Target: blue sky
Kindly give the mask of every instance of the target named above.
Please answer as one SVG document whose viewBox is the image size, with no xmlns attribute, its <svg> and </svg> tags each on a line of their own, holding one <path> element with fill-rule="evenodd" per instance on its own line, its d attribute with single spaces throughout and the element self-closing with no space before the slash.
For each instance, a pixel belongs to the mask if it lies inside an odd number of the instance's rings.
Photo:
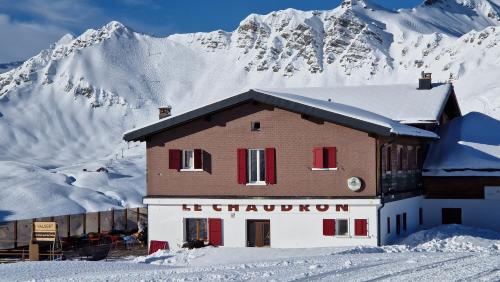
<svg viewBox="0 0 500 282">
<path fill-rule="evenodd" d="M 277 10 L 289 8 L 294 8 L 302 10 L 321 10 L 332 9 L 339 5 L 342 0 L 195 0 L 170 1 L 150 0 L 0 0 L 0 58 L 0 63 L 26 59 L 48 46 L 66 33 L 71 33 L 77 35 L 89 28 L 98 28 L 112 20 L 117 20 L 137 31 L 162 36 L 174 33 L 180 33 L 221 29 L 229 31 L 234 30 L 242 19 L 251 13 L 265 14 Z M 371 0 L 390 9 L 409 8 L 419 5 L 423 0 Z"/>
</svg>

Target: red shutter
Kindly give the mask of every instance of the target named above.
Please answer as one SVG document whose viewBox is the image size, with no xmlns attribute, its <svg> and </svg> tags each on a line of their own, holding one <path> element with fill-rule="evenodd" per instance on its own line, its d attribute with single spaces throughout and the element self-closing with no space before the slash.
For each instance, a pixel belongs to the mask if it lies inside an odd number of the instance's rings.
<svg viewBox="0 0 500 282">
<path fill-rule="evenodd" d="M 336 147 L 329 147 L 325 148 L 327 152 L 327 168 L 335 168 L 337 167 L 336 152 Z"/>
<path fill-rule="evenodd" d="M 237 149 L 237 170 L 238 176 L 237 174 L 238 180 L 238 184 L 246 184 L 247 182 L 247 149 Z"/>
<path fill-rule="evenodd" d="M 335 234 L 335 220 L 333 219 L 323 219 L 323 235 L 326 236 L 334 236 Z"/>
<path fill-rule="evenodd" d="M 170 149 L 169 152 L 169 169 L 175 169 L 179 170 L 181 167 L 181 150 L 175 149 Z"/>
<path fill-rule="evenodd" d="M 266 183 L 271 184 L 276 184 L 276 167 L 275 152 L 275 148 L 266 148 L 265 151 L 265 164 L 266 162 L 265 173 Z"/>
<path fill-rule="evenodd" d="M 222 220 L 219 218 L 210 218 L 208 219 L 209 237 L 209 243 L 214 246 L 221 246 L 222 244 Z"/>
<path fill-rule="evenodd" d="M 324 164 L 323 159 L 323 148 L 314 148 L 313 151 L 313 168 L 323 168 Z"/>
<path fill-rule="evenodd" d="M 194 169 L 202 169 L 202 150 L 200 149 L 194 149 Z"/>
<path fill-rule="evenodd" d="M 365 219 L 355 219 L 355 236 L 366 236 L 368 235 L 367 228 L 367 220 Z"/>
</svg>

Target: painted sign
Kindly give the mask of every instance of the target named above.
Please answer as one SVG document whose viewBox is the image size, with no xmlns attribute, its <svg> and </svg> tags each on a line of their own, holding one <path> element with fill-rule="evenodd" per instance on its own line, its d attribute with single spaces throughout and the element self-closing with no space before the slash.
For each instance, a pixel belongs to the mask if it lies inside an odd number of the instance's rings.
<svg viewBox="0 0 500 282">
<path fill-rule="evenodd" d="M 305 212 L 316 211 L 321 212 L 325 212 L 331 209 L 337 212 L 347 212 L 349 207 L 345 204 L 332 206 L 324 204 L 325 205 L 257 205 L 226 205 L 214 204 L 210 206 L 204 206 L 197 204 L 192 205 L 182 204 L 182 211 L 192 211 L 199 212 L 203 211 L 203 208 L 207 208 L 217 212 L 227 211 L 230 212 L 256 212 L 260 211 L 269 212 L 277 211 L 286 212 L 294 211 Z"/>
<path fill-rule="evenodd" d="M 57 225 L 56 222 L 34 222 L 33 225 L 33 236 L 32 238 L 34 242 L 44 241 L 47 242 L 51 242 L 56 240 L 57 229 Z"/>
</svg>

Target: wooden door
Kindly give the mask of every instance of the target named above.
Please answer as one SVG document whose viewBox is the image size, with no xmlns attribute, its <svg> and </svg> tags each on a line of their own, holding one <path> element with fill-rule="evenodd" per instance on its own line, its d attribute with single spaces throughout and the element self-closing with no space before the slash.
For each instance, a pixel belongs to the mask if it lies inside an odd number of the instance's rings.
<svg viewBox="0 0 500 282">
<path fill-rule="evenodd" d="M 270 220 L 247 220 L 247 246 L 252 247 L 263 247 L 270 246 Z"/>
</svg>

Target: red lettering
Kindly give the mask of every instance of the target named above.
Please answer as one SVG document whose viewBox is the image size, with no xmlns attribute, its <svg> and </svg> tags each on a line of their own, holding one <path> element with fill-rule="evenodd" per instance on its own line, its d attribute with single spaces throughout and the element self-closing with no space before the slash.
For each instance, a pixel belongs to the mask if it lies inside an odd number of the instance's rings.
<svg viewBox="0 0 500 282">
<path fill-rule="evenodd" d="M 290 211 L 294 208 L 293 207 L 292 205 L 281 205 L 281 211 Z"/>
<path fill-rule="evenodd" d="M 194 211 L 202 211 L 202 209 L 201 205 L 195 204 L 194 207 Z"/>
<path fill-rule="evenodd" d="M 222 208 L 218 206 L 220 206 L 221 205 L 214 204 L 213 206 L 213 210 L 218 211 L 218 212 L 222 211 Z"/>
<path fill-rule="evenodd" d="M 309 211 L 309 205 L 299 205 L 299 211 L 302 211 L 300 212 L 305 211 Z"/>
<path fill-rule="evenodd" d="M 338 212 L 342 210 L 343 211 L 347 212 L 348 210 L 348 205 L 344 204 L 345 205 L 336 205 L 336 211 Z"/>
<path fill-rule="evenodd" d="M 257 212 L 257 207 L 254 205 L 247 205 L 246 211 L 248 212 L 249 211 L 253 211 Z"/>
<path fill-rule="evenodd" d="M 275 207 L 275 205 L 265 205 L 264 204 L 263 209 L 268 212 L 273 211 L 274 211 Z"/>
<path fill-rule="evenodd" d="M 320 212 L 324 212 L 328 210 L 329 209 L 329 205 L 316 205 L 316 209 Z"/>
<path fill-rule="evenodd" d="M 182 210 L 185 211 L 190 211 L 190 207 L 189 209 L 186 204 L 183 204 L 182 206 Z"/>
<path fill-rule="evenodd" d="M 228 205 L 228 211 L 239 211 L 239 205 Z"/>
</svg>

